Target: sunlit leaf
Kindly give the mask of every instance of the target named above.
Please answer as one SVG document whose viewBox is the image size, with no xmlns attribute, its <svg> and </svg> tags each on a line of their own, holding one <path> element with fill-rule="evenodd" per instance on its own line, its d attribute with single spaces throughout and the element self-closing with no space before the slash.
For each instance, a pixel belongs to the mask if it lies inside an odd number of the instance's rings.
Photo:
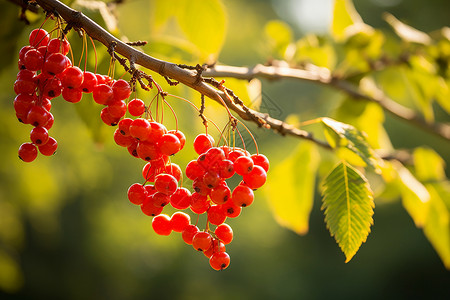
<svg viewBox="0 0 450 300">
<path fill-rule="evenodd" d="M 445 164 L 444 160 L 433 150 L 429 148 L 420 147 L 415 149 L 413 154 L 415 171 L 416 175 L 419 180 L 424 182 L 429 181 L 437 181 L 445 179 L 445 169 L 444 171 Z"/>
<path fill-rule="evenodd" d="M 431 196 L 430 206 L 428 218 L 424 228 L 424 232 L 426 236 L 431 243 L 443 262 L 446 268 L 450 270 L 450 191 L 450 186 L 447 181 L 445 185 L 442 183 L 429 185 L 427 186 Z"/>
<path fill-rule="evenodd" d="M 342 41 L 346 38 L 345 32 L 348 27 L 356 23 L 363 23 L 362 19 L 356 10 L 351 0 L 335 0 L 333 12 L 333 16 L 331 28 L 331 33 L 334 39 L 338 41 Z"/>
<path fill-rule="evenodd" d="M 405 41 L 428 45 L 431 43 L 431 38 L 427 34 L 416 29 L 410 26 L 405 24 L 396 18 L 392 14 L 386 13 L 384 15 L 385 20 L 392 26 L 397 35 Z"/>
<path fill-rule="evenodd" d="M 268 201 L 278 223 L 290 229 L 299 234 L 303 234 L 307 233 L 309 226 L 309 217 L 313 205 L 316 173 L 319 159 L 318 153 L 315 145 L 307 142 L 302 142 L 297 149 L 290 154 L 285 160 L 278 164 L 268 173 L 270 179 L 265 186 L 264 191 L 267 196 Z"/>
<path fill-rule="evenodd" d="M 341 163 L 328 175 L 324 182 L 323 201 L 322 209 L 325 214 L 325 221 L 330 232 L 346 256 L 346 262 L 350 261 L 360 247 L 362 243 L 366 241 L 367 237 L 370 232 L 370 228 L 373 223 L 374 204 L 373 199 L 373 194 L 365 177 L 355 169 L 346 163 Z"/>
<path fill-rule="evenodd" d="M 264 28 L 264 32 L 272 52 L 274 52 L 279 55 L 279 58 L 284 58 L 286 50 L 292 39 L 292 31 L 288 24 L 280 20 L 271 20 L 266 24 Z"/>
<path fill-rule="evenodd" d="M 332 45 L 325 39 L 312 34 L 309 34 L 297 41 L 296 46 L 296 51 L 294 55 L 294 61 L 302 63 L 311 63 L 317 66 L 321 67 L 325 67 L 329 69 L 333 69 L 336 64 L 336 60 L 337 60 L 335 51 Z"/>
<path fill-rule="evenodd" d="M 198 0 L 184 0 L 178 2 L 179 10 L 178 21 L 182 30 L 191 43 L 192 42 L 196 46 L 202 54 L 201 60 L 206 61 L 215 60 L 217 57 L 221 49 L 225 39 L 226 29 L 226 16 L 224 7 L 220 0 L 210 0 L 206 1 Z"/>
<path fill-rule="evenodd" d="M 424 185 L 416 179 L 406 167 L 399 163 L 394 163 L 394 165 L 398 175 L 398 179 L 397 183 L 401 193 L 402 199 L 402 203 L 404 207 L 413 220 L 417 227 L 423 227 L 427 220 L 428 216 L 430 195 L 428 191 Z"/>
<path fill-rule="evenodd" d="M 376 170 L 378 169 L 378 164 L 375 153 L 368 143 L 363 133 L 358 130 L 354 127 L 348 124 L 343 123 L 329 118 L 322 118 L 321 121 L 324 126 L 327 133 L 327 138 L 329 143 L 334 147 L 344 147 L 348 149 L 354 153 L 362 159 L 366 165 Z"/>
</svg>

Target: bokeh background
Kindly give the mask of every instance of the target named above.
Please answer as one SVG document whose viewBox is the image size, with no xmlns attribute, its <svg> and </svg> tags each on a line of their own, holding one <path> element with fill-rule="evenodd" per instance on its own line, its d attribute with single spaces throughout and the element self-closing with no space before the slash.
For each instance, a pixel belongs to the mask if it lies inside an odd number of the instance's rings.
<svg viewBox="0 0 450 300">
<path fill-rule="evenodd" d="M 20 144 L 28 140 L 30 127 L 16 122 L 12 104 L 14 97 L 13 85 L 17 71 L 18 50 L 26 43 L 28 33 L 43 20 L 30 18 L 31 27 L 17 20 L 18 10 L 14 4 L 2 0 L 0 4 L 0 186 L 0 299 L 331 299 L 450 299 L 450 275 L 421 231 L 414 224 L 399 202 L 377 203 L 371 235 L 352 261 L 345 264 L 343 255 L 325 227 L 323 214 L 320 210 L 320 197 L 315 200 L 308 234 L 300 236 L 278 225 L 270 211 L 263 193 L 258 190 L 255 203 L 243 212 L 241 216 L 228 222 L 234 228 L 234 241 L 226 248 L 232 259 L 227 271 L 216 272 L 211 269 L 206 258 L 184 243 L 178 233 L 165 238 L 155 235 L 151 228 L 151 220 L 126 200 L 126 191 L 132 183 L 141 181 L 142 162 L 132 158 L 112 141 L 113 129 L 103 126 L 98 118 L 100 109 L 87 100 L 75 105 L 66 103 L 61 99 L 53 101 L 55 124 L 51 131 L 59 143 L 58 154 L 51 158 L 40 156 L 31 164 L 22 163 L 16 156 Z M 220 63 L 235 65 L 251 65 L 267 61 L 262 29 L 268 20 L 281 19 L 291 25 L 297 38 L 309 32 L 324 33 L 329 29 L 332 0 L 246 0 L 223 1 L 227 18 L 227 36 L 219 58 Z M 430 31 L 449 25 L 450 11 L 447 0 L 422 1 L 418 0 L 373 0 L 354 2 L 365 22 L 377 28 L 388 28 L 381 16 L 385 10 L 421 30 Z M 285 119 L 294 107 L 302 117 L 316 117 L 328 111 L 327 101 L 320 97 L 325 93 L 320 87 L 300 82 L 270 82 L 262 81 L 263 101 L 274 104 L 278 118 Z M 126 0 L 116 8 L 121 36 L 134 40 L 154 40 L 148 19 L 153 16 L 151 0 Z M 450 163 L 449 146 L 388 117 L 386 123 L 391 139 L 396 147 L 431 145 Z M 172 100 L 182 129 L 188 137 L 187 149 L 173 160 L 182 166 L 195 157 L 191 141 L 202 128 L 200 120 L 187 104 Z M 272 166 L 278 163 L 299 141 L 253 128 L 260 148 L 271 160 Z M 147 53 L 166 55 L 162 58 L 177 62 L 197 63 L 190 54 L 182 51 L 184 45 L 174 48 L 163 43 L 144 47 Z M 224 110 L 209 102 L 207 111 L 211 118 L 223 119 Z M 199 103 L 199 96 L 180 87 L 169 90 Z M 108 61 L 104 49 L 98 46 L 100 71 L 106 74 Z M 411 134 L 418 136 L 413 141 L 404 139 Z M 77 48 L 76 35 L 70 40 Z M 168 120 L 168 127 L 173 127 L 173 120 Z M 324 104 L 317 110 L 317 101 Z"/>
</svg>

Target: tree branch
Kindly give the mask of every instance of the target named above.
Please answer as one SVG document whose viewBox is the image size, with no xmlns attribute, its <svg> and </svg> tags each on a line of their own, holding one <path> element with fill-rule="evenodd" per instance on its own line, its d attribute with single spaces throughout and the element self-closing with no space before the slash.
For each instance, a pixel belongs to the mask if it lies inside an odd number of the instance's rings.
<svg viewBox="0 0 450 300">
<path fill-rule="evenodd" d="M 419 115 L 413 110 L 403 106 L 381 93 L 375 96 L 370 96 L 361 92 L 357 87 L 345 81 L 333 77 L 328 69 L 324 68 L 317 68 L 313 70 L 306 70 L 287 67 L 267 66 L 259 64 L 251 68 L 219 65 L 209 68 L 202 73 L 206 76 L 219 77 L 229 77 L 246 80 L 250 80 L 254 78 L 263 78 L 272 80 L 281 79 L 293 79 L 307 81 L 333 87 L 334 88 L 344 92 L 355 99 L 363 100 L 376 103 L 382 107 L 387 112 L 400 119 L 408 122 L 418 127 L 444 139 L 450 142 L 450 125 L 442 123 L 428 123 Z"/>
<path fill-rule="evenodd" d="M 314 142 L 324 148 L 331 149 L 330 145 L 324 141 L 318 140 L 310 133 L 287 124 L 280 120 L 272 118 L 268 115 L 234 103 L 227 93 L 216 89 L 209 84 L 205 82 L 202 76 L 199 77 L 195 71 L 184 69 L 173 63 L 167 62 L 150 56 L 128 45 L 115 37 L 82 13 L 72 9 L 66 5 L 56 0 L 36 0 L 37 3 L 45 10 L 56 14 L 61 17 L 70 25 L 75 28 L 81 28 L 92 38 L 98 41 L 110 49 L 115 42 L 114 51 L 128 59 L 130 63 L 140 65 L 161 75 L 161 76 L 175 80 L 195 90 L 213 100 L 219 103 L 224 103 L 244 120 L 253 122 L 260 126 L 268 127 L 284 135 L 290 135 L 309 140 Z"/>
</svg>

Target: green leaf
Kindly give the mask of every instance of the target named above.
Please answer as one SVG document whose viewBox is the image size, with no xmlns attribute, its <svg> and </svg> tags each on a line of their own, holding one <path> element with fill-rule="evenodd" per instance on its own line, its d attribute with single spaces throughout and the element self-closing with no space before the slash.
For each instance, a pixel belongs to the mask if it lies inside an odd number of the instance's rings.
<svg viewBox="0 0 450 300">
<path fill-rule="evenodd" d="M 324 182 L 323 201 L 322 209 L 325 215 L 325 221 L 330 232 L 331 236 L 333 236 L 346 257 L 346 262 L 350 261 L 360 247 L 362 243 L 366 241 L 367 237 L 370 232 L 370 227 L 373 223 L 374 204 L 373 199 L 373 194 L 365 177 L 351 166 L 344 162 L 339 164 L 327 177 Z"/>
<path fill-rule="evenodd" d="M 288 24 L 282 21 L 278 20 L 271 20 L 265 25 L 264 32 L 271 50 L 272 55 L 274 52 L 279 55 L 279 58 L 284 58 L 287 47 L 291 43 L 292 39 L 292 31 Z"/>
<path fill-rule="evenodd" d="M 177 3 L 179 10 L 178 21 L 182 30 L 190 42 L 197 46 L 202 55 L 201 54 L 200 60 L 205 61 L 215 60 L 223 45 L 226 33 L 226 16 L 224 7 L 220 0 L 210 0 L 206 1 L 200 0 L 184 0 Z"/>
<path fill-rule="evenodd" d="M 290 229 L 299 234 L 306 234 L 309 228 L 309 218 L 311 210 L 313 206 L 316 172 L 318 167 L 319 157 L 317 149 L 314 144 L 307 142 L 302 142 L 296 150 L 288 157 L 274 168 L 268 173 L 270 178 L 263 189 L 266 195 L 270 206 L 278 223 Z"/>
<path fill-rule="evenodd" d="M 425 182 L 430 181 L 439 181 L 445 179 L 445 172 L 444 168 L 445 164 L 444 160 L 432 149 L 423 147 L 419 147 L 414 150 L 413 155 L 415 169 L 418 180 Z"/>
<path fill-rule="evenodd" d="M 447 182 L 443 183 L 428 185 L 427 186 L 431 196 L 430 206 L 428 218 L 424 228 L 424 232 L 427 238 L 431 243 L 443 262 L 446 268 L 450 270 L 450 213 L 449 209 L 450 203 L 450 186 Z"/>
<path fill-rule="evenodd" d="M 331 33 L 333 37 L 336 41 L 342 41 L 346 39 L 346 30 L 348 27 L 357 23 L 363 23 L 362 19 L 356 10 L 351 0 L 335 0 L 333 11 L 333 16 L 331 28 Z"/>
<path fill-rule="evenodd" d="M 430 195 L 428 191 L 425 186 L 414 177 L 408 169 L 404 167 L 401 163 L 393 162 L 394 167 L 398 174 L 397 183 L 400 189 L 401 194 L 402 198 L 402 203 L 404 207 L 413 220 L 417 227 L 423 227 L 427 220 L 428 216 Z"/>
<path fill-rule="evenodd" d="M 332 119 L 328 118 L 321 118 L 321 123 L 325 126 L 325 130 L 328 142 L 330 143 L 333 148 L 342 147 L 346 148 L 355 154 L 369 167 L 375 170 L 379 169 L 376 155 L 372 148 L 369 145 L 363 133 L 358 130 L 354 127 L 348 124 L 342 123 Z"/>
<path fill-rule="evenodd" d="M 304 37 L 296 42 L 296 51 L 294 57 L 295 62 L 300 63 L 311 63 L 317 66 L 321 67 L 325 67 L 332 70 L 335 67 L 337 59 L 335 51 L 333 47 L 327 39 L 318 37 L 318 36 L 313 34 L 309 34 Z"/>
</svg>

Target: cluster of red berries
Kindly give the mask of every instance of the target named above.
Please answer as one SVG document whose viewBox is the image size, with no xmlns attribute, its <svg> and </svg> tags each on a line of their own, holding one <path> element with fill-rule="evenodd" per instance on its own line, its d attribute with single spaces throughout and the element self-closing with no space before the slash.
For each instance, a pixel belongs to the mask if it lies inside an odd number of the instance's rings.
<svg viewBox="0 0 450 300">
<path fill-rule="evenodd" d="M 54 118 L 50 112 L 52 99 L 60 95 L 68 102 L 77 103 L 82 99 L 83 93 L 92 93 L 93 101 L 104 106 L 100 115 L 103 122 L 110 126 L 119 125 L 114 134 L 114 141 L 120 146 L 125 147 L 132 156 L 148 162 L 142 169 L 144 184 L 135 183 L 128 188 L 128 198 L 131 203 L 139 205 L 143 213 L 153 217 L 152 227 L 158 235 L 169 235 L 173 231 L 181 233 L 183 240 L 208 257 L 211 267 L 216 270 L 226 269 L 230 263 L 230 257 L 225 250 L 225 246 L 233 240 L 233 229 L 225 222 L 227 218 L 234 218 L 240 215 L 243 207 L 251 205 L 254 199 L 253 191 L 261 187 L 266 181 L 270 161 L 262 154 L 252 154 L 238 147 L 214 146 L 214 140 L 209 134 L 198 134 L 193 143 L 194 149 L 200 157 L 187 163 L 185 171 L 186 177 L 192 181 L 193 192 L 182 186 L 182 169 L 176 164 L 171 162 L 170 157 L 182 150 L 186 142 L 185 134 L 178 130 L 169 130 L 162 124 L 147 117 L 150 113 L 142 100 L 134 99 L 126 103 L 132 92 L 129 83 L 123 79 L 115 80 L 108 76 L 85 71 L 73 65 L 67 55 L 71 47 L 67 39 L 50 39 L 49 35 L 44 29 L 34 29 L 29 36 L 29 44 L 19 51 L 19 70 L 14 87 L 17 96 L 14 101 L 16 115 L 20 122 L 34 126 L 30 134 L 31 142 L 22 144 L 19 149 L 19 156 L 23 161 L 32 162 L 39 153 L 49 156 L 55 153 L 57 146 L 56 140 L 48 135 L 48 130 L 53 126 Z M 197 226 L 198 221 L 192 225 L 189 214 L 178 210 L 170 216 L 161 212 L 168 203 L 177 210 L 189 209 L 194 213 L 200 215 L 206 213 L 207 222 L 204 230 L 200 230 Z M 231 189 L 226 181 L 236 175 L 241 176 L 239 184 Z M 123 118 L 127 112 L 136 118 Z M 211 225 L 216 226 L 213 231 Z"/>
<path fill-rule="evenodd" d="M 225 245 L 231 242 L 233 236 L 233 232 L 230 226 L 224 223 L 228 217 L 234 218 L 240 215 L 242 208 L 250 205 L 254 199 L 253 190 L 259 188 L 265 183 L 269 166 L 269 161 L 263 154 L 257 154 L 251 155 L 246 151 L 237 147 L 233 148 L 226 146 L 214 147 L 214 140 L 209 134 L 199 134 L 194 141 L 194 149 L 199 154 L 198 158 L 188 163 L 185 171 L 186 177 L 192 180 L 193 194 L 185 187 L 178 186 L 181 176 L 181 169 L 175 164 L 170 163 L 164 156 L 149 160 L 144 156 L 137 154 L 142 158 L 149 161 L 144 167 L 142 173 L 145 180 L 144 184 L 135 183 L 128 189 L 128 198 L 133 204 L 140 205 L 142 212 L 147 215 L 153 216 L 152 227 L 157 234 L 168 235 L 173 231 L 182 233 L 182 237 L 185 242 L 192 245 L 197 250 L 202 251 L 210 260 L 210 264 L 213 269 L 218 270 L 227 268 L 230 262 L 230 257 L 225 251 Z M 197 215 L 207 213 L 207 225 L 204 231 L 200 231 L 196 224 L 191 224 L 189 215 L 183 212 L 177 211 L 170 217 L 162 212 L 164 207 L 169 204 L 174 208 L 180 210 L 189 209 Z M 236 174 L 242 176 L 242 180 L 232 191 L 228 186 L 226 180 L 231 178 Z M 127 134 L 126 128 L 121 134 L 121 122 L 116 133 L 119 137 Z M 214 231 L 210 231 L 210 224 L 217 226 Z"/>
<path fill-rule="evenodd" d="M 20 122 L 33 125 L 34 127 L 30 134 L 31 142 L 22 144 L 19 149 L 19 156 L 23 161 L 30 162 L 36 158 L 39 153 L 49 156 L 55 153 L 57 146 L 56 140 L 48 135 L 48 130 L 52 127 L 54 120 L 53 116 L 50 112 L 52 99 L 61 95 L 67 102 L 76 103 L 81 101 L 83 93 L 93 93 L 94 102 L 107 106 L 101 112 L 102 121 L 109 125 L 116 125 L 126 112 L 127 106 L 123 100 L 127 99 L 131 93 L 131 88 L 125 80 L 115 80 L 105 75 L 97 74 L 87 71 L 83 71 L 78 67 L 73 65 L 70 59 L 66 56 L 70 49 L 70 44 L 67 39 L 50 38 L 48 32 L 43 29 L 34 29 L 29 36 L 29 45 L 25 46 L 20 50 L 18 64 L 19 70 L 14 86 L 14 90 L 17 95 L 14 101 L 14 106 L 17 117 Z"/>
</svg>

